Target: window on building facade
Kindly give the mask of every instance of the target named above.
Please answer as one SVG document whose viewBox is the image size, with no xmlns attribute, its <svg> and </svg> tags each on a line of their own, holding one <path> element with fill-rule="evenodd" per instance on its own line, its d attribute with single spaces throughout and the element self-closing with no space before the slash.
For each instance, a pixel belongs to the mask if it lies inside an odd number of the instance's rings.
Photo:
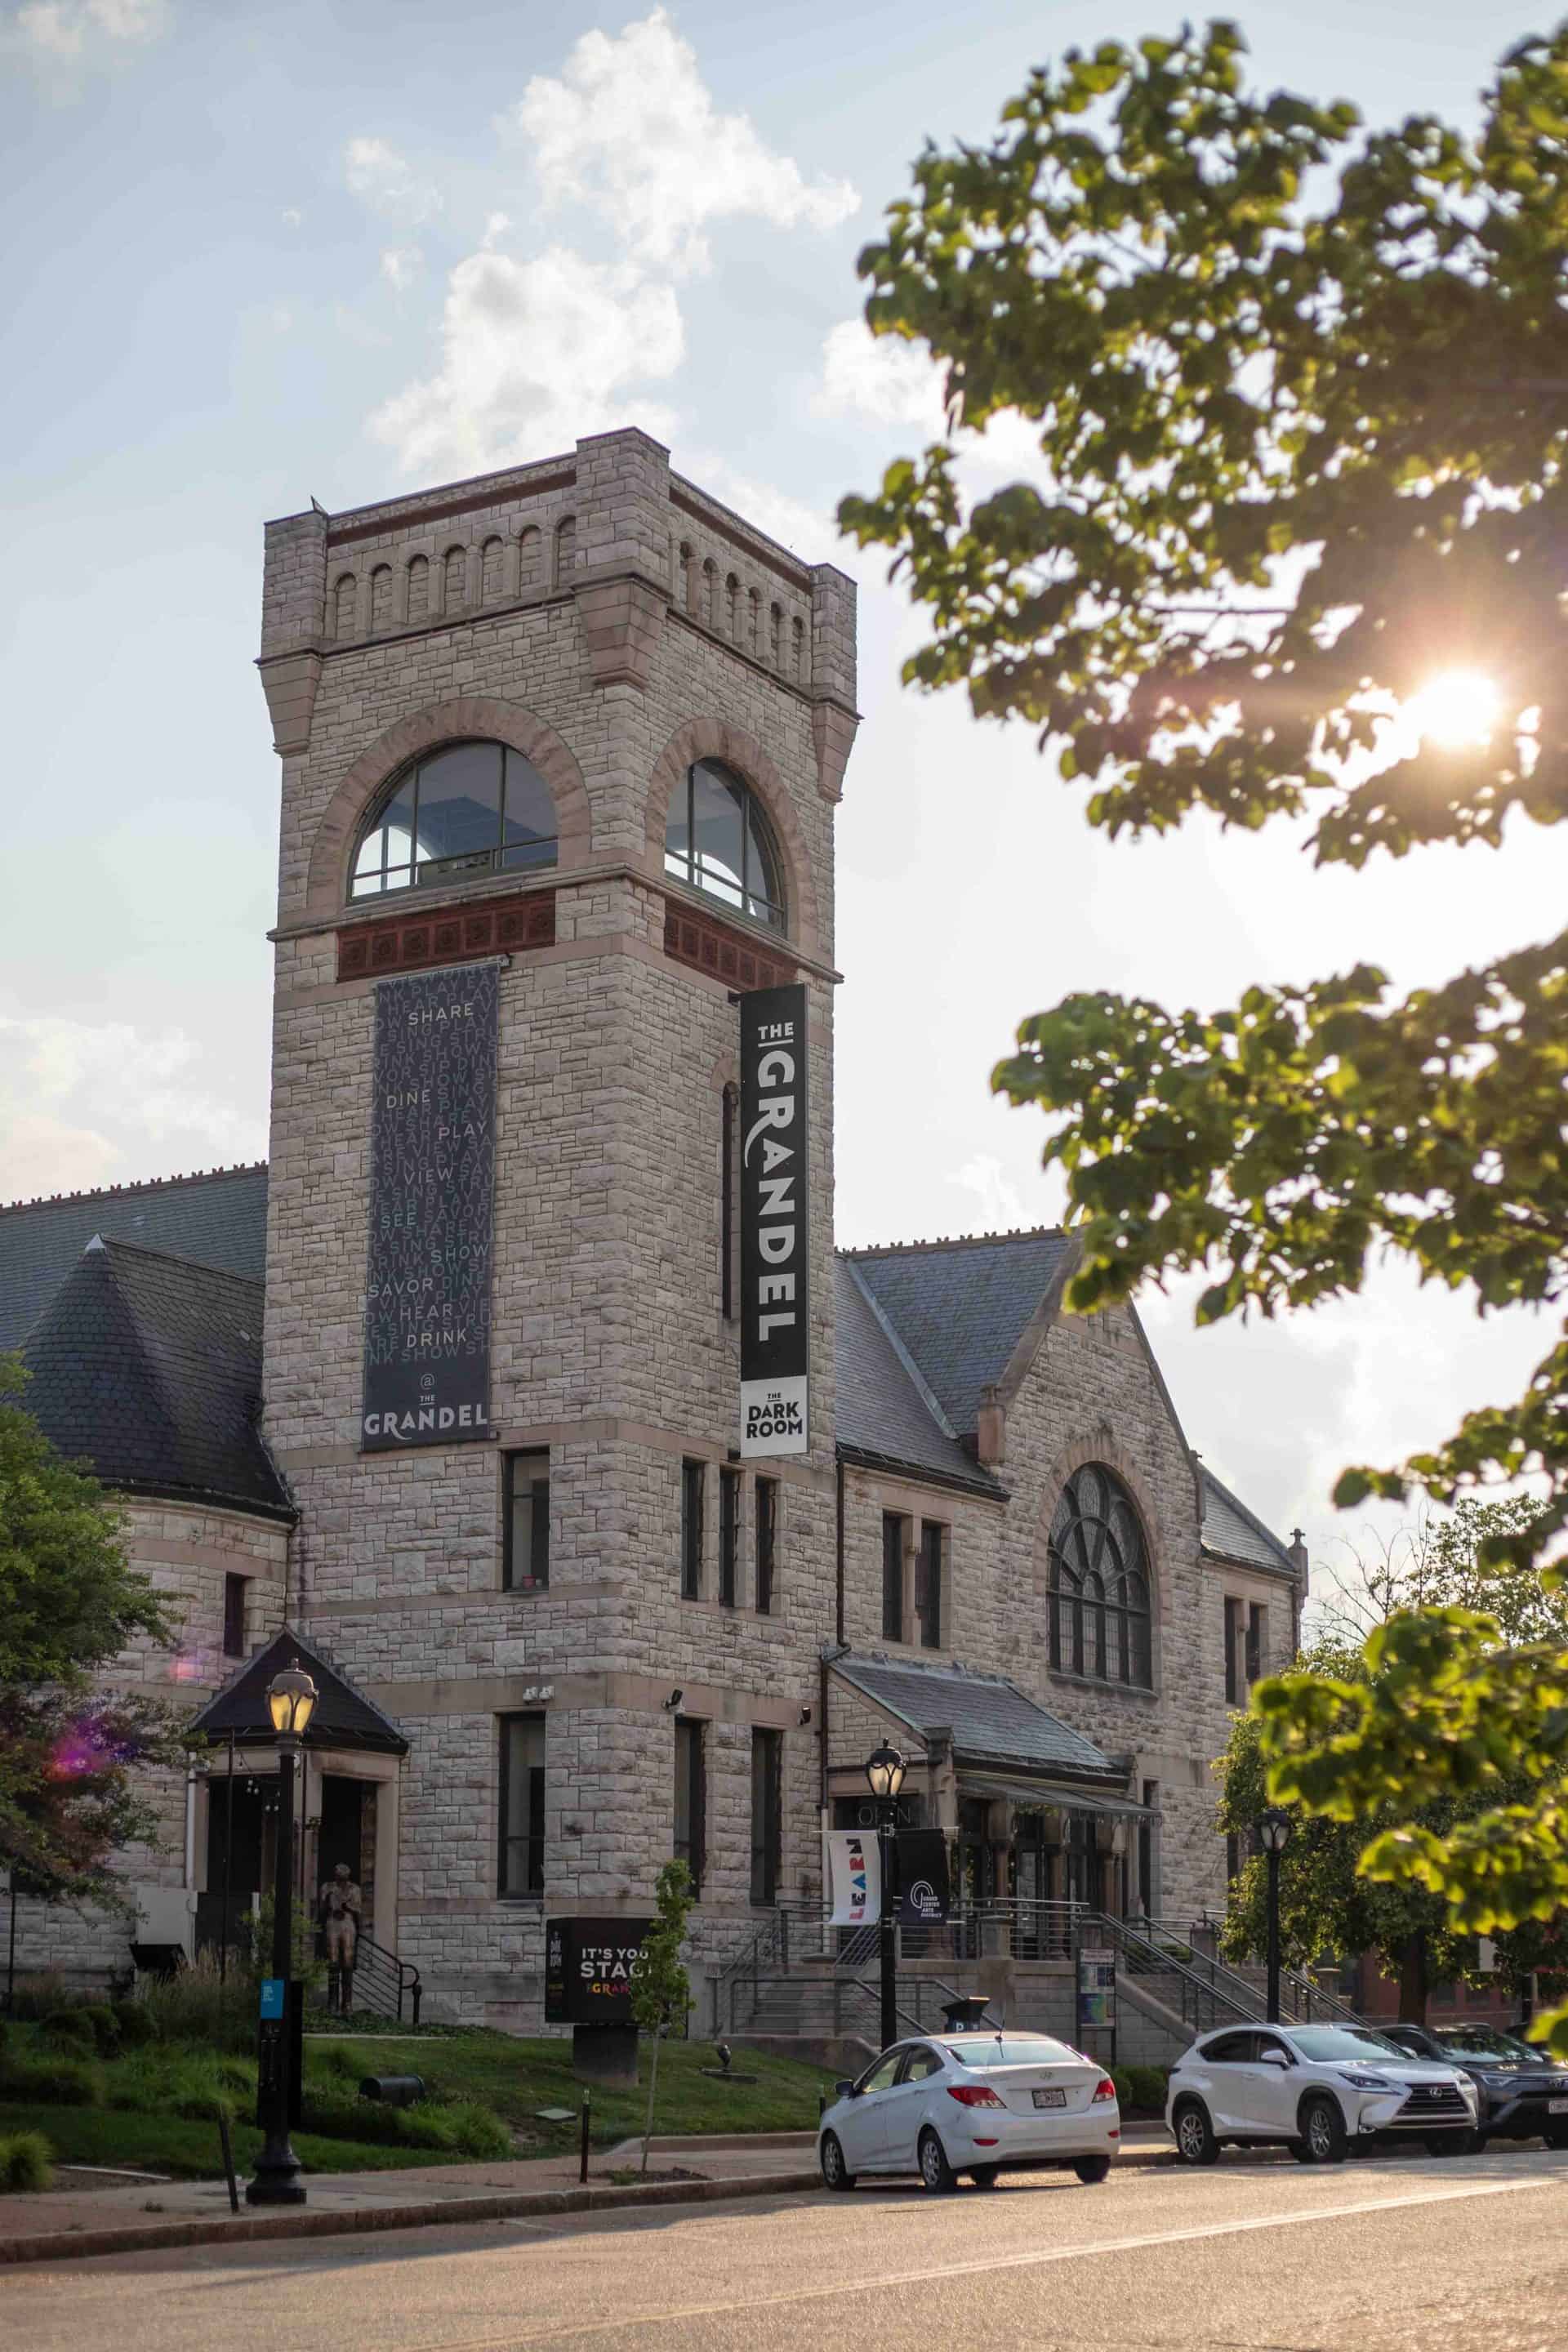
<svg viewBox="0 0 1568 2352">
<path fill-rule="evenodd" d="M 696 1892 L 700 1893 L 705 1864 L 706 1815 L 706 1769 L 703 1722 L 678 1717 L 675 1727 L 674 1858 L 687 1863 Z"/>
<path fill-rule="evenodd" d="M 719 1598 L 721 1605 L 734 1607 L 737 1602 L 741 1521 L 741 1473 L 734 1468 L 721 1467 L 720 1473 L 720 1524 Z"/>
<path fill-rule="evenodd" d="M 550 791 L 542 775 L 521 753 L 496 742 L 471 741 L 449 745 L 417 761 L 396 780 L 363 828 L 357 847 L 350 895 L 357 898 L 417 887 L 462 880 L 477 874 L 553 866 L 557 857 L 557 820 Z"/>
<path fill-rule="evenodd" d="M 549 1584 L 550 1538 L 550 1464 L 548 1451 L 509 1454 L 505 1458 L 505 1479 L 502 1588 L 518 1591 L 544 1590 Z"/>
<path fill-rule="evenodd" d="M 1239 1706 L 1245 1701 L 1245 1609 L 1243 1601 L 1227 1596 L 1224 1601 L 1225 1647 L 1225 1695 L 1227 1705 Z"/>
<path fill-rule="evenodd" d="M 915 1610 L 920 1646 L 935 1649 L 942 1644 L 942 1591 L 945 1530 L 942 1524 L 926 1521 L 921 1524 L 920 1549 L 916 1559 Z"/>
<path fill-rule="evenodd" d="M 500 1844 L 498 1890 L 501 1897 L 526 1897 L 544 1891 L 546 1752 L 546 1719 L 542 1714 L 504 1716 L 500 1718 Z"/>
<path fill-rule="evenodd" d="M 750 787 L 722 762 L 708 759 L 694 763 L 672 796 L 667 828 L 665 864 L 666 872 L 759 923 L 782 930 L 785 924 L 782 868 L 765 814 Z"/>
<path fill-rule="evenodd" d="M 680 1500 L 680 1587 L 682 1597 L 691 1599 L 700 1598 L 702 1566 L 704 1503 L 706 1465 L 702 1462 L 689 1459 L 682 1462 Z"/>
<path fill-rule="evenodd" d="M 773 1610 L 777 1544 L 779 1481 L 771 1477 L 758 1476 L 754 1486 L 755 1530 L 755 1604 L 758 1614 L 771 1614 Z"/>
<path fill-rule="evenodd" d="M 1056 1670 L 1140 1687 L 1152 1687 L 1152 1643 L 1149 1570 L 1141 1527 L 1131 1499 L 1118 1479 L 1102 1465 L 1086 1465 L 1071 1475 L 1058 1504 L 1049 1538 L 1048 1587 L 1050 1659 Z"/>
<path fill-rule="evenodd" d="M 772 1906 L 777 1899 L 782 1866 L 782 1784 L 783 1733 L 775 1729 L 752 1729 L 751 1899 L 755 1906 Z"/>
<path fill-rule="evenodd" d="M 242 1574 L 226 1573 L 224 1586 L 223 1651 L 226 1657 L 242 1659 L 246 1654 L 246 1608 L 247 1579 Z"/>
<path fill-rule="evenodd" d="M 882 1523 L 882 1637 L 895 1643 L 903 1641 L 904 1586 L 904 1563 L 907 1523 L 901 1515 L 884 1512 Z"/>
<path fill-rule="evenodd" d="M 1267 1608 L 1261 1604 L 1254 1603 L 1249 1606 L 1247 1630 L 1245 1664 L 1248 1695 L 1252 1685 L 1261 1679 L 1268 1667 Z"/>
</svg>

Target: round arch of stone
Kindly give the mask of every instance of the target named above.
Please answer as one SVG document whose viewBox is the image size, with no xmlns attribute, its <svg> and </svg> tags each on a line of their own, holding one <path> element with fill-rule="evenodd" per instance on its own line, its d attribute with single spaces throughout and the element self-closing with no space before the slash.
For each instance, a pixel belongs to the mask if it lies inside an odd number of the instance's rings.
<svg viewBox="0 0 1568 2352">
<path fill-rule="evenodd" d="M 395 722 L 362 753 L 340 781 L 318 824 L 310 859 L 304 912 L 308 918 L 334 919 L 346 903 L 350 861 L 360 820 L 392 776 L 411 759 L 447 742 L 465 738 L 499 741 L 526 756 L 546 781 L 553 800 L 559 824 L 558 873 L 589 863 L 592 830 L 590 803 L 579 765 L 560 735 L 525 708 L 493 698 L 464 697 L 428 706 Z"/>
<path fill-rule="evenodd" d="M 742 729 L 716 718 L 689 719 L 670 739 L 651 772 L 647 795 L 645 869 L 651 879 L 663 880 L 665 838 L 671 796 L 693 762 L 708 757 L 722 761 L 739 774 L 763 802 L 786 870 L 788 936 L 809 956 L 821 955 L 816 898 L 810 856 L 788 791 L 775 765 L 756 738 Z"/>
<path fill-rule="evenodd" d="M 1167 1580 L 1163 1571 L 1166 1547 L 1161 1520 L 1144 1483 L 1110 1432 L 1105 1431 L 1071 1442 L 1057 1457 L 1044 1484 L 1034 1544 L 1034 1594 L 1042 1611 L 1048 1605 L 1048 1570 L 1050 1533 L 1058 1504 L 1068 1481 L 1079 1468 L 1093 1464 L 1110 1470 L 1123 1486 L 1140 1522 L 1149 1577 L 1154 1685 L 1160 1685 L 1160 1636 L 1167 1620 Z"/>
</svg>

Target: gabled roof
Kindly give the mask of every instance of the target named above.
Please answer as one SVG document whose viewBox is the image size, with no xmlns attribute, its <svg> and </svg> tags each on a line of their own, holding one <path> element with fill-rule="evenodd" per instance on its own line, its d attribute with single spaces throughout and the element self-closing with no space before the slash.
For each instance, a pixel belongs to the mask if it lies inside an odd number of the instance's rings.
<svg viewBox="0 0 1568 2352">
<path fill-rule="evenodd" d="M 198 1733 L 215 1740 L 237 1739 L 251 1746 L 275 1740 L 266 1699 L 268 1685 L 285 1666 L 301 1665 L 316 1684 L 319 1697 L 305 1737 L 310 1747 L 405 1754 L 409 1744 L 394 1721 L 353 1685 L 346 1675 L 314 1641 L 286 1624 L 259 1653 L 242 1664 L 187 1727 L 187 1738 Z"/>
<path fill-rule="evenodd" d="M 875 1466 L 900 1469 L 1000 1498 L 1006 1493 L 1001 1482 L 966 1454 L 910 1355 L 885 1319 L 852 1259 L 841 1256 L 836 1262 L 836 1433 L 840 1454 Z"/>
<path fill-rule="evenodd" d="M 1125 1784 L 1126 1772 L 1083 1736 L 1047 1713 L 1005 1676 L 969 1671 L 961 1665 L 930 1666 L 873 1655 L 847 1654 L 829 1661 L 831 1671 L 923 1736 L 941 1730 L 950 1731 L 958 1759 L 1003 1763 L 1074 1780 Z"/>
<path fill-rule="evenodd" d="M 289 1495 L 260 1442 L 256 1424 L 261 1370 L 262 1284 L 147 1250 L 94 1237 L 27 1337 L 20 1356 L 30 1376 L 23 1402 L 67 1458 L 86 1459 L 106 1485 L 121 1491 L 210 1501 L 273 1517 L 295 1517 Z"/>
<path fill-rule="evenodd" d="M 983 1389 L 1001 1380 L 1021 1339 L 1072 1246 L 1068 1236 L 1057 1228 L 847 1252 L 849 1260 L 915 1361 L 954 1431 L 963 1437 L 976 1431 Z"/>
<path fill-rule="evenodd" d="M 1202 1463 L 1198 1464 L 1203 1510 L 1201 1538 L 1204 1551 L 1210 1556 L 1298 1578 L 1297 1566 L 1289 1550 L 1255 1514 Z"/>
<path fill-rule="evenodd" d="M 258 1281 L 264 1276 L 268 1171 L 265 1162 L 10 1204 L 0 1204 L 0 1351 L 17 1348 L 95 1234 L 143 1246 Z"/>
</svg>

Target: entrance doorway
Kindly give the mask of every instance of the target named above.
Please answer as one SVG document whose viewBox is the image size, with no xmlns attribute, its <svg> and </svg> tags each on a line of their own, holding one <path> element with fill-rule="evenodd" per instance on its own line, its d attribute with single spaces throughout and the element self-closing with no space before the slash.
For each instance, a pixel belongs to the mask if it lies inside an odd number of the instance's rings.
<svg viewBox="0 0 1568 2352">
<path fill-rule="evenodd" d="M 319 1887 L 331 1878 L 338 1863 L 347 1864 L 350 1877 L 362 1890 L 362 1932 L 374 1936 L 375 1783 L 335 1774 L 323 1774 L 321 1784 L 317 1876 L 319 1883 L 312 1903 L 319 1901 Z"/>
</svg>

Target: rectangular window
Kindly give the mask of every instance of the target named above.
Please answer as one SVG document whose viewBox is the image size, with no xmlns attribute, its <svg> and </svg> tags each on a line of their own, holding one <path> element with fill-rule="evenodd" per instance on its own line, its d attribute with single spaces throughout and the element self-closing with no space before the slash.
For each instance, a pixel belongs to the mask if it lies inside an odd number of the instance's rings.
<svg viewBox="0 0 1568 2352">
<path fill-rule="evenodd" d="M 885 1640 L 898 1642 L 903 1641 L 905 1522 L 901 1515 L 883 1513 L 882 1635 Z"/>
<path fill-rule="evenodd" d="M 550 1482 L 548 1452 L 511 1454 L 505 1457 L 505 1486 L 502 1581 L 504 1590 L 531 1591 L 548 1589 L 550 1548 Z"/>
<path fill-rule="evenodd" d="M 544 1886 L 546 1717 L 542 1714 L 505 1716 L 500 1718 L 500 1778 L 499 1893 L 502 1897 L 523 1897 L 542 1894 Z"/>
<path fill-rule="evenodd" d="M 759 1476 L 755 1482 L 755 1604 L 758 1614 L 771 1614 L 773 1610 L 777 1537 L 779 1485 L 776 1479 Z"/>
<path fill-rule="evenodd" d="M 770 1906 L 777 1900 L 782 1859 L 782 1768 L 783 1733 L 776 1729 L 752 1729 L 751 1900 L 754 1906 Z"/>
<path fill-rule="evenodd" d="M 1244 1668 L 1244 1605 L 1240 1601 L 1226 1597 L 1224 1603 L 1225 1627 L 1225 1695 L 1227 1705 L 1242 1705 L 1245 1695 L 1242 1685 Z"/>
<path fill-rule="evenodd" d="M 705 1864 L 706 1798 L 704 1726 L 700 1721 L 677 1717 L 675 1727 L 674 1857 L 688 1864 L 695 1890 L 700 1893 Z"/>
<path fill-rule="evenodd" d="M 737 1600 L 738 1566 L 741 1515 L 741 1473 L 733 1468 L 721 1467 L 720 1473 L 720 1529 L 719 1598 L 722 1606 L 735 1607 Z"/>
<path fill-rule="evenodd" d="M 944 1528 L 941 1523 L 922 1522 L 920 1551 L 917 1558 L 915 1602 L 921 1646 L 935 1649 L 942 1644 L 942 1597 Z"/>
<path fill-rule="evenodd" d="M 1246 1643 L 1246 1673 L 1248 1688 L 1265 1675 L 1268 1664 L 1267 1610 L 1265 1606 L 1254 1603 L 1249 1609 Z"/>
<path fill-rule="evenodd" d="M 689 1459 L 682 1462 L 681 1481 L 680 1560 L 682 1598 L 700 1598 L 701 1587 L 705 1479 L 705 1464 Z"/>
<path fill-rule="evenodd" d="M 246 1605 L 247 1579 L 242 1574 L 229 1573 L 225 1576 L 223 1631 L 223 1652 L 226 1657 L 240 1658 L 246 1656 Z"/>
</svg>

